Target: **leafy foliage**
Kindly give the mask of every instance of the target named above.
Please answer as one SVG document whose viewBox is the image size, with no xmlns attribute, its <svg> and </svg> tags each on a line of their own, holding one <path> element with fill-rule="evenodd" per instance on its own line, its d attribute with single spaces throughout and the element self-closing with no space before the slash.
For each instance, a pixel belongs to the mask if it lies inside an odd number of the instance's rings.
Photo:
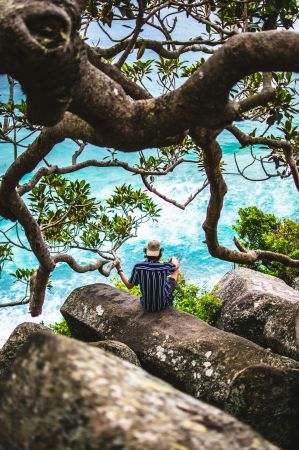
<svg viewBox="0 0 299 450">
<path fill-rule="evenodd" d="M 149 75 L 152 73 L 153 67 L 152 63 L 153 65 L 154 60 L 152 59 L 148 59 L 150 60 L 143 61 L 139 60 L 135 61 L 132 65 L 127 64 L 129 63 L 124 63 L 122 67 L 122 70 L 127 77 L 128 78 L 135 82 L 139 81 L 142 85 L 142 81 L 145 76 L 149 81 L 153 81 Z"/>
<path fill-rule="evenodd" d="M 24 298 L 27 298 L 29 290 L 30 283 L 31 277 L 36 273 L 35 269 L 23 268 L 19 268 L 15 270 L 16 271 L 9 274 L 14 278 L 14 283 L 18 283 L 17 282 L 21 283 L 25 285 L 25 294 Z M 46 287 L 49 292 L 54 287 L 50 278 L 49 279 Z"/>
<path fill-rule="evenodd" d="M 214 288 L 210 293 L 206 287 L 201 288 L 187 281 L 184 275 L 180 274 L 178 282 L 173 294 L 174 298 L 174 306 L 179 309 L 195 316 L 209 324 L 214 324 L 218 313 L 221 307 L 221 302 L 217 297 L 217 288 Z M 135 295 L 140 296 L 141 294 L 139 287 L 135 286 L 130 290 L 126 288 L 124 284 L 117 277 L 111 280 L 115 287 L 122 289 Z"/>
<path fill-rule="evenodd" d="M 246 248 L 255 250 L 256 249 L 267 250 L 285 254 L 295 259 L 299 259 L 299 223 L 286 219 L 277 219 L 274 214 L 268 214 L 264 213 L 255 206 L 245 208 L 240 208 L 239 213 L 240 219 L 237 220 L 233 228 L 238 234 L 241 242 Z M 251 268 L 258 271 L 278 277 L 282 279 L 290 285 L 293 279 L 299 275 L 299 268 L 288 267 L 278 262 L 261 261 L 254 264 Z"/>
<path fill-rule="evenodd" d="M 202 57 L 196 62 L 189 66 L 184 65 L 182 68 L 182 72 L 181 76 L 184 77 L 189 77 L 198 69 L 205 63 L 205 59 Z"/>
<path fill-rule="evenodd" d="M 0 276 L 3 269 L 4 265 L 6 261 L 12 261 L 13 254 L 12 249 L 12 245 L 8 243 L 3 243 L 5 244 L 0 244 Z"/>
<path fill-rule="evenodd" d="M 221 301 L 217 297 L 217 286 L 211 292 L 205 287 L 198 287 L 192 283 L 188 283 L 183 275 L 180 275 L 175 292 L 174 293 L 175 307 L 181 310 L 189 313 L 212 325 L 214 324 L 218 313 L 221 307 Z"/>
<path fill-rule="evenodd" d="M 299 12 L 298 2 L 295 0 L 263 0 L 261 1 L 250 1 L 246 3 L 246 13 L 248 17 L 249 23 L 248 31 L 257 31 L 263 29 L 270 29 L 278 27 L 283 27 L 287 29 L 292 28 Z M 235 1 L 228 2 L 224 0 L 219 1 L 214 1 L 210 2 L 215 7 L 221 8 L 216 13 L 219 18 L 221 23 L 225 26 L 233 24 L 239 19 L 240 20 L 244 19 L 244 4 L 245 2 Z"/>
<path fill-rule="evenodd" d="M 15 282 L 21 282 L 27 285 L 30 281 L 30 277 L 35 273 L 34 269 L 30 269 L 24 268 L 26 269 L 19 268 L 14 272 L 10 274 L 10 275 L 15 278 Z"/>
<path fill-rule="evenodd" d="M 83 245 L 91 249 L 97 248 L 109 243 L 114 246 L 135 235 L 140 224 L 148 220 L 157 220 L 160 211 L 150 197 L 139 189 L 134 190 L 131 185 L 124 184 L 115 188 L 114 193 L 104 202 L 96 202 L 95 198 L 90 195 L 90 185 L 84 180 L 71 181 L 59 175 L 51 175 L 43 178 L 37 186 L 33 188 L 28 197 L 30 201 L 30 208 L 41 227 L 46 242 L 53 247 L 62 246 L 66 248 Z"/>
<path fill-rule="evenodd" d="M 32 126 L 27 120 L 26 114 L 27 110 L 27 103 L 25 99 L 21 99 L 19 104 L 17 104 L 10 100 L 7 102 L 1 102 L 0 100 L 0 115 L 2 115 L 8 118 L 13 118 L 14 120 L 19 122 L 23 127 L 27 128 L 32 129 Z M 2 128 L 1 123 L 0 124 L 0 128 Z"/>
<path fill-rule="evenodd" d="M 116 15 L 120 14 L 124 18 L 130 19 L 134 18 L 133 8 L 133 4 L 128 0 L 89 0 L 86 5 L 86 13 L 87 17 L 91 17 L 93 19 L 99 20 L 102 24 L 107 25 L 111 27 L 112 22 Z"/>
<path fill-rule="evenodd" d="M 61 322 L 57 322 L 53 324 L 48 324 L 47 326 L 53 331 L 58 334 L 63 335 L 68 337 L 72 337 L 71 332 L 65 319 L 64 318 Z M 44 324 L 42 321 L 41 324 Z"/>
</svg>

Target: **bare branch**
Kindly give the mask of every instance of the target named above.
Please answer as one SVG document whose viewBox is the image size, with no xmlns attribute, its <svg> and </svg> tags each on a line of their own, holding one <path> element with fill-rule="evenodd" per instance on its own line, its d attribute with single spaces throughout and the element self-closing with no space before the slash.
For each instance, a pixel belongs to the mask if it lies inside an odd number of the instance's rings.
<svg viewBox="0 0 299 450">
<path fill-rule="evenodd" d="M 93 263 L 90 263 L 85 265 L 81 265 L 76 262 L 75 258 L 68 254 L 59 254 L 53 257 L 56 263 L 63 262 L 67 263 L 73 270 L 79 273 L 85 273 L 91 271 L 102 269 L 103 266 L 109 262 L 110 261 L 106 260 L 100 259 Z"/>
<path fill-rule="evenodd" d="M 156 195 L 160 198 L 167 202 L 172 204 L 180 209 L 185 210 L 188 205 L 196 198 L 199 193 L 203 191 L 208 184 L 209 184 L 207 180 L 203 183 L 203 186 L 198 189 L 195 193 L 189 196 L 185 203 L 180 203 L 175 200 L 168 197 L 164 194 L 163 194 L 153 187 L 152 184 L 147 181 L 147 176 L 145 175 L 141 175 L 142 180 L 144 184 L 148 190 Z"/>
<path fill-rule="evenodd" d="M 43 167 L 39 169 L 33 177 L 28 182 L 23 184 L 24 185 L 19 186 L 18 191 L 20 195 L 29 192 L 38 182 L 42 177 L 52 174 L 65 174 L 74 172 L 82 169 L 88 167 L 99 167 L 103 168 L 118 167 L 122 168 L 132 173 L 141 175 L 143 174 L 157 176 L 164 176 L 173 171 L 178 165 L 179 165 L 186 161 L 182 158 L 177 160 L 173 164 L 169 164 L 167 168 L 163 170 L 148 170 L 131 166 L 127 163 L 116 159 L 111 161 L 86 160 L 86 161 L 69 166 L 59 168 L 58 166 Z"/>
<path fill-rule="evenodd" d="M 295 159 L 293 153 L 292 144 L 288 141 L 280 139 L 273 139 L 262 136 L 251 136 L 246 134 L 235 126 L 231 125 L 225 128 L 232 133 L 237 139 L 243 147 L 248 146 L 256 145 L 260 144 L 269 146 L 269 148 L 274 149 L 282 149 L 286 160 L 286 162 L 289 167 L 296 187 L 299 192 L 299 174 Z M 270 174 L 266 173 L 268 178 L 275 176 L 281 176 L 281 174 Z"/>
<path fill-rule="evenodd" d="M 134 31 L 132 36 L 125 49 L 123 53 L 116 64 L 114 65 L 119 69 L 120 69 L 126 60 L 134 46 L 141 30 L 142 26 L 144 22 L 143 18 L 144 14 L 144 8 L 143 1 L 141 0 L 137 0 L 139 11 L 136 19 L 136 23 Z"/>
<path fill-rule="evenodd" d="M 290 169 L 295 185 L 298 191 L 299 191 L 299 171 L 292 149 L 292 147 L 290 148 L 285 147 L 283 150 L 286 161 Z"/>
<path fill-rule="evenodd" d="M 83 144 L 80 144 L 78 149 L 76 150 L 72 156 L 72 165 L 75 165 L 77 162 L 78 157 L 81 155 L 85 148 L 87 144 L 85 143 L 81 143 Z"/>
<path fill-rule="evenodd" d="M 21 305 L 27 304 L 29 303 L 29 299 L 28 296 L 25 296 L 24 298 L 18 301 L 9 302 L 0 304 L 0 308 L 9 307 L 11 307 Z"/>
</svg>

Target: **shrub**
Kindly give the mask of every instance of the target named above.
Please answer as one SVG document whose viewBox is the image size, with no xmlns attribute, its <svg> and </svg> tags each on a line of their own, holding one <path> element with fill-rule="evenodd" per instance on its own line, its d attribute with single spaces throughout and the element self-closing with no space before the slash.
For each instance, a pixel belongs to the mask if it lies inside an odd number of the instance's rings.
<svg viewBox="0 0 299 450">
<path fill-rule="evenodd" d="M 187 282 L 185 276 L 181 274 L 178 281 L 177 286 L 173 294 L 174 298 L 174 306 L 179 309 L 193 315 L 210 324 L 214 324 L 218 313 L 221 307 L 221 302 L 217 297 L 217 288 L 214 288 L 210 293 L 206 287 L 200 288 L 193 284 Z M 120 279 L 113 278 L 112 281 L 115 287 L 119 288 L 136 295 L 140 297 L 141 293 L 139 287 L 135 285 L 132 290 L 127 289 Z"/>
<path fill-rule="evenodd" d="M 238 233 L 240 242 L 247 248 L 253 250 L 258 249 L 271 251 L 285 254 L 294 259 L 299 259 L 299 223 L 286 219 L 279 219 L 272 214 L 266 214 L 253 205 L 249 207 L 239 209 L 239 218 L 233 226 L 233 229 Z M 287 283 L 291 284 L 294 278 L 299 276 L 299 268 L 289 267 L 277 262 L 267 261 L 262 260 L 251 265 L 252 269 L 281 278 Z"/>
<path fill-rule="evenodd" d="M 52 324 L 48 324 L 47 326 L 53 331 L 58 334 L 66 336 L 71 337 L 71 333 L 67 323 L 65 319 L 64 319 L 60 322 L 59 322 Z"/>
</svg>

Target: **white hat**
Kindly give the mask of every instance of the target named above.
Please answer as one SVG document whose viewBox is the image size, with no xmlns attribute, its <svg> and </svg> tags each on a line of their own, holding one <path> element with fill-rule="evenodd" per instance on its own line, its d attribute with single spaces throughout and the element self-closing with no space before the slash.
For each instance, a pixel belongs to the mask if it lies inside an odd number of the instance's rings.
<svg viewBox="0 0 299 450">
<path fill-rule="evenodd" d="M 146 256 L 160 256 L 160 250 L 161 252 L 160 243 L 158 240 L 152 240 L 150 241 L 149 241 L 146 248 L 145 249 Z"/>
</svg>

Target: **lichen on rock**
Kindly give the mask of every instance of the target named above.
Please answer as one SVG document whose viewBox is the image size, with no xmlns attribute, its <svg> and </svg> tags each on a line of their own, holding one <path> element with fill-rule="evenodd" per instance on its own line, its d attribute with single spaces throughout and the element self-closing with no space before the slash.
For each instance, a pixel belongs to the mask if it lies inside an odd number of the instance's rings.
<svg viewBox="0 0 299 450">
<path fill-rule="evenodd" d="M 208 450 L 240 450 L 249 449 L 278 450 L 275 446 L 266 441 L 248 427 L 227 414 L 213 407 L 198 401 L 176 390 L 171 386 L 151 376 L 141 369 L 101 350 L 65 337 L 43 332 L 32 336 L 25 351 L 16 360 L 9 375 L 0 386 L 0 450 L 84 450 L 110 450 L 114 449 L 133 450 L 176 450 L 181 449 L 196 450 L 204 448 Z"/>
<path fill-rule="evenodd" d="M 283 281 L 275 277 L 244 268 L 239 268 L 229 272 L 220 280 L 219 285 L 218 295 L 222 302 L 221 312 L 217 323 L 218 327 L 226 331 L 231 332 L 247 338 L 258 344 L 271 349 L 276 353 L 299 360 L 299 353 L 296 341 L 296 319 L 299 314 L 299 292 L 290 287 Z"/>
<path fill-rule="evenodd" d="M 138 298 L 125 292 L 104 284 L 95 284 L 73 291 L 64 304 L 61 310 L 72 332 L 73 336 L 83 340 L 99 340 L 112 339 L 125 343 L 136 353 L 143 368 L 189 394 L 222 408 L 229 404 L 229 398 L 232 393 L 232 388 L 240 373 L 243 373 L 243 390 L 238 389 L 235 400 L 234 414 L 241 419 L 245 418 L 248 423 L 273 442 L 282 445 L 298 438 L 298 427 L 294 425 L 293 418 L 299 419 L 299 403 L 294 406 L 294 396 L 287 387 L 289 382 L 290 376 L 294 377 L 293 386 L 299 386 L 299 363 L 295 361 L 270 352 L 243 338 L 210 326 L 195 317 L 171 307 L 157 313 L 144 313 Z M 263 366 L 270 379 L 275 368 L 281 369 L 280 384 L 278 392 L 274 383 L 264 387 L 266 394 L 256 401 L 245 417 L 242 405 L 247 394 L 247 386 L 250 391 L 255 382 L 250 371 L 242 372 L 249 367 Z M 285 403 L 284 414 L 278 417 L 272 414 L 274 403 L 279 407 L 279 402 Z M 261 413 L 268 418 L 271 410 L 271 415 L 268 421 L 261 422 L 255 418 Z M 96 310 L 100 304 L 104 312 L 99 318 Z M 280 427 L 284 427 L 285 431 L 282 442 L 279 433 Z M 262 388 L 257 381 L 257 390 Z M 237 395 L 241 398 L 236 402 Z"/>
</svg>

